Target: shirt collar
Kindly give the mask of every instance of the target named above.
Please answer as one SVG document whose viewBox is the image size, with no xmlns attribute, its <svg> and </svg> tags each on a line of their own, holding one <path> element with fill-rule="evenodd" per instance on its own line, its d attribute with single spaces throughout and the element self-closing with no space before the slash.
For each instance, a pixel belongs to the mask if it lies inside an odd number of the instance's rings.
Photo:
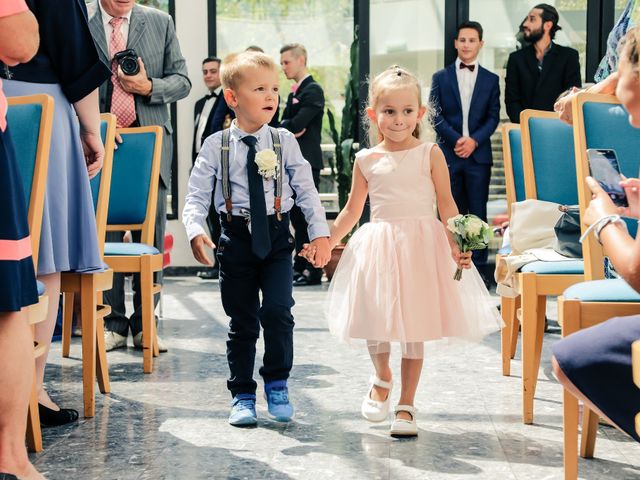
<svg viewBox="0 0 640 480">
<path fill-rule="evenodd" d="M 230 136 L 234 139 L 239 141 L 246 136 L 250 135 L 257 138 L 257 145 L 261 146 L 265 146 L 264 140 L 269 128 L 268 124 L 263 125 L 259 130 L 251 134 L 245 132 L 238 127 L 235 119 L 231 122 L 230 132 Z"/>
<path fill-rule="evenodd" d="M 101 0 L 97 0 L 97 2 L 101 12 L 103 23 L 106 27 L 109 23 L 113 17 L 106 12 L 103 7 L 101 3 Z M 130 24 L 132 9 L 122 18 L 126 18 L 127 24 Z"/>
</svg>

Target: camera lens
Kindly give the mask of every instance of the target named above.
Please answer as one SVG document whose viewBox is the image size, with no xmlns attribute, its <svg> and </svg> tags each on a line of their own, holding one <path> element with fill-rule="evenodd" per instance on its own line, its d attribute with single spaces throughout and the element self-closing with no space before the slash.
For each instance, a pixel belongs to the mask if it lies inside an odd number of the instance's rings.
<svg viewBox="0 0 640 480">
<path fill-rule="evenodd" d="M 120 66 L 122 70 L 125 75 L 136 75 L 139 71 L 139 66 L 137 60 L 131 56 L 127 56 L 121 59 Z"/>
</svg>

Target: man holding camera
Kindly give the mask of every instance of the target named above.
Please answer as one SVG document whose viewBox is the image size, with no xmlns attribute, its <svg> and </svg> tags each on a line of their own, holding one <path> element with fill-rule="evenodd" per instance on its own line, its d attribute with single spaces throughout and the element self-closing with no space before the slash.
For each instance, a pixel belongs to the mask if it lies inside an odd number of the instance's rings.
<svg viewBox="0 0 640 480">
<path fill-rule="evenodd" d="M 164 133 L 156 218 L 154 246 L 163 253 L 166 216 L 166 197 L 171 178 L 171 163 L 173 148 L 171 120 L 167 106 L 187 96 L 192 85 L 188 78 L 185 60 L 181 53 L 172 18 L 167 14 L 156 9 L 137 5 L 134 0 L 97 0 L 87 5 L 90 30 L 98 49 L 102 61 L 113 69 L 111 79 L 100 87 L 100 107 L 102 112 L 112 112 L 117 118 L 117 127 L 158 125 L 164 127 Z M 122 274 L 114 274 L 113 289 L 105 293 L 105 302 L 112 306 L 112 312 L 105 320 L 105 342 L 107 350 L 126 347 L 129 327 L 133 336 L 134 346 L 142 348 L 142 333 L 139 282 L 139 276 L 134 276 L 134 312 L 129 320 L 125 315 L 124 292 L 124 278 Z M 122 241 L 122 232 L 109 232 L 106 237 L 109 242 Z M 162 272 L 157 272 L 155 281 L 162 284 Z M 139 232 L 133 232 L 133 242 L 139 242 Z M 159 341 L 160 351 L 166 351 L 166 347 Z"/>
</svg>

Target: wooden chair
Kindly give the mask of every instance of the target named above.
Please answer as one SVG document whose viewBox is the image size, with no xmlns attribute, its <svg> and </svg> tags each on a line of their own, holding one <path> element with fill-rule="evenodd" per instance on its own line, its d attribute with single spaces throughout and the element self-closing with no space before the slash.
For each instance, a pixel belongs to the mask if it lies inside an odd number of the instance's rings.
<svg viewBox="0 0 640 480">
<path fill-rule="evenodd" d="M 632 365 L 634 382 L 640 389 L 640 339 L 632 344 Z M 640 413 L 637 413 L 635 420 L 635 425 L 636 431 L 640 436 Z"/>
<path fill-rule="evenodd" d="M 31 240 L 34 266 L 37 266 L 46 186 L 54 108 L 54 101 L 52 97 L 43 94 L 8 98 L 7 120 L 10 127 L 11 139 L 19 166 L 28 208 L 28 222 Z M 40 452 L 42 448 L 42 439 L 38 407 L 36 382 L 34 377 L 28 412 L 26 439 L 29 450 L 33 452 Z M 45 320 L 47 315 L 49 301 L 43 284 L 38 282 L 39 303 L 28 307 L 29 322 L 32 326 Z M 44 353 L 45 347 L 34 341 L 34 372 L 36 359 Z"/>
<path fill-rule="evenodd" d="M 535 199 L 569 205 L 576 205 L 578 198 L 577 193 L 572 128 L 560 121 L 556 113 L 531 110 L 526 110 L 521 113 L 523 160 L 525 176 L 525 189 L 527 199 Z M 523 424 L 533 424 L 534 399 L 541 356 L 546 308 L 546 297 L 560 295 L 568 287 L 583 280 L 584 266 L 582 260 L 574 260 L 548 262 L 544 261 L 531 262 L 523 267 L 518 275 L 518 287 L 521 298 L 522 348 Z"/>
<path fill-rule="evenodd" d="M 80 317 L 82 328 L 83 401 L 85 417 L 93 417 L 95 413 L 95 381 L 97 376 L 100 393 L 110 393 L 110 386 L 104 339 L 104 317 L 112 311 L 109 305 L 102 305 L 102 292 L 112 288 L 113 270 L 108 269 L 100 272 L 87 273 L 63 272 L 61 276 L 61 291 L 63 298 L 62 357 L 69 357 L 75 294 L 79 295 L 81 304 Z M 105 149 L 105 156 L 101 172 L 90 181 L 96 216 L 96 224 L 101 258 L 104 253 L 104 248 L 115 139 L 116 123 L 115 116 L 109 113 L 101 115 L 101 134 Z"/>
<path fill-rule="evenodd" d="M 615 96 L 580 93 L 572 103 L 580 212 L 582 218 L 591 198 L 591 193 L 583 179 L 589 174 L 587 148 L 611 148 L 616 151 L 622 173 L 629 177 L 637 176 L 640 164 L 637 154 L 640 144 L 640 130 L 631 127 L 628 122 L 628 115 Z M 622 279 L 604 280 L 604 257 L 602 248 L 591 234 L 583 243 L 584 271 L 584 281 L 569 288 L 558 298 L 559 318 L 563 337 L 605 321 L 613 317 L 640 314 L 640 294 L 634 290 Z M 565 389 L 563 400 L 564 460 L 565 479 L 576 479 L 578 472 L 578 400 Z M 580 454 L 584 459 L 593 457 L 599 416 L 584 407 Z M 636 221 L 628 223 L 630 234 L 636 235 L 637 225 Z M 586 227 L 582 225 L 583 233 Z"/>
<path fill-rule="evenodd" d="M 157 126 L 132 128 L 117 129 L 123 140 L 115 152 L 114 157 L 108 214 L 107 231 L 141 231 L 141 243 L 116 243 L 106 242 L 105 247 L 105 261 L 114 272 L 140 274 L 143 348 L 143 369 L 145 373 L 151 373 L 153 369 L 153 356 L 159 356 L 154 313 L 154 294 L 159 293 L 162 285 L 154 284 L 153 273 L 162 270 L 163 256 L 153 245 L 162 143 L 162 128 Z"/>
<path fill-rule="evenodd" d="M 525 200 L 524 175 L 522 159 L 522 148 L 520 124 L 507 123 L 502 125 L 502 142 L 508 214 L 509 219 L 511 215 L 511 205 L 516 202 Z M 505 325 L 501 332 L 502 371 L 504 376 L 510 376 L 510 361 L 514 358 L 516 350 L 518 333 L 520 324 L 516 314 L 520 304 L 520 297 L 509 297 L 501 296 L 501 314 Z M 501 256 L 511 252 L 500 250 L 496 256 L 496 265 L 498 265 Z"/>
</svg>

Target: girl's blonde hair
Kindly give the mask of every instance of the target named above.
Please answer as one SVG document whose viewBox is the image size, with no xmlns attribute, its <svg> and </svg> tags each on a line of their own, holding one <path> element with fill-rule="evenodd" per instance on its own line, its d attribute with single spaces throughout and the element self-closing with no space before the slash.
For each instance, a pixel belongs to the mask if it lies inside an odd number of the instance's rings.
<svg viewBox="0 0 640 480">
<path fill-rule="evenodd" d="M 224 89 L 228 88 L 236 89 L 241 82 L 245 79 L 245 75 L 247 71 L 255 68 L 265 68 L 277 72 L 278 68 L 273 59 L 264 53 L 251 51 L 247 51 L 235 54 L 231 54 L 223 59 L 220 71 L 221 82 Z"/>
<path fill-rule="evenodd" d="M 425 124 L 430 125 L 431 121 L 430 117 L 432 110 L 428 104 L 424 104 L 422 98 L 422 88 L 420 82 L 416 76 L 407 70 L 397 65 L 392 65 L 369 81 L 368 102 L 369 107 L 376 109 L 380 96 L 391 91 L 396 90 L 407 89 L 414 90 L 417 96 L 419 107 L 426 106 L 427 112 L 421 122 L 417 123 L 412 135 L 417 138 L 421 138 L 425 132 Z M 374 122 L 373 123 L 365 112 L 363 112 L 364 122 L 368 129 L 371 144 L 379 143 L 384 140 L 384 136 L 377 128 Z"/>
<path fill-rule="evenodd" d="M 620 58 L 624 58 L 628 63 L 632 71 L 637 72 L 640 70 L 640 28 L 636 27 L 632 27 L 621 40 L 618 47 L 620 54 Z"/>
</svg>

